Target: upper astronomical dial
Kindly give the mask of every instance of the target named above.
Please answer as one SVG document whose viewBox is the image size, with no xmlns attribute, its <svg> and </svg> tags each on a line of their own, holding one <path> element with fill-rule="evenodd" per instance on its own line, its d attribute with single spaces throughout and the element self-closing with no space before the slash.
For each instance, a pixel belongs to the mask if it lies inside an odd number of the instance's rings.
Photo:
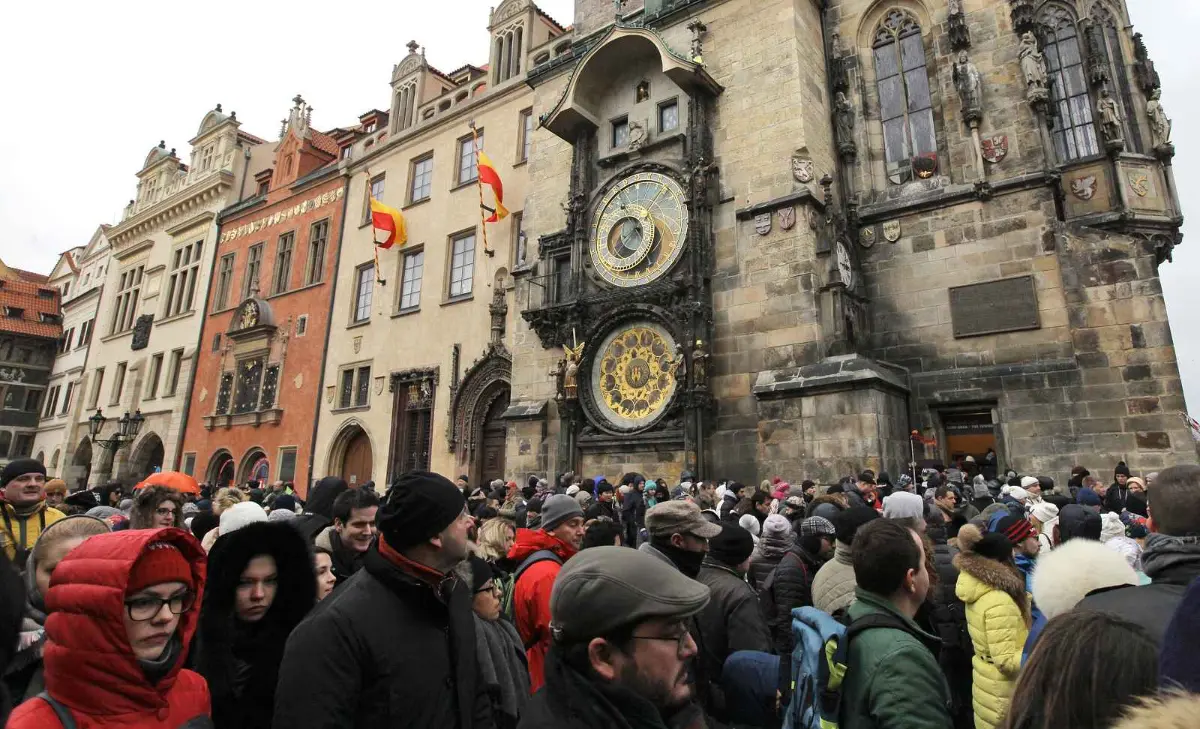
<svg viewBox="0 0 1200 729">
<path fill-rule="evenodd" d="M 601 201 L 592 228 L 592 242 L 589 249 L 593 264 L 601 278 L 614 286 L 629 287 L 647 284 L 665 274 L 683 253 L 688 227 L 688 215 L 683 188 L 671 178 L 659 173 L 647 172 L 632 175 L 613 186 Z"/>
</svg>

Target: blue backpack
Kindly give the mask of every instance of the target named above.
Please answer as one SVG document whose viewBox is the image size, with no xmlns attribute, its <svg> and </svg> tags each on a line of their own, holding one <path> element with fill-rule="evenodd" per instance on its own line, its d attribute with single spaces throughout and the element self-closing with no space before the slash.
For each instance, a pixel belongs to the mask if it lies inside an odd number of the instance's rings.
<svg viewBox="0 0 1200 729">
<path fill-rule="evenodd" d="M 812 607 L 801 607 L 793 610 L 792 630 L 795 643 L 791 659 L 791 697 L 784 719 L 784 729 L 838 729 L 842 684 L 848 670 L 850 641 L 859 633 L 874 628 L 894 628 L 910 632 L 909 628 L 896 616 L 874 613 L 855 620 L 847 627 L 829 614 Z"/>
</svg>

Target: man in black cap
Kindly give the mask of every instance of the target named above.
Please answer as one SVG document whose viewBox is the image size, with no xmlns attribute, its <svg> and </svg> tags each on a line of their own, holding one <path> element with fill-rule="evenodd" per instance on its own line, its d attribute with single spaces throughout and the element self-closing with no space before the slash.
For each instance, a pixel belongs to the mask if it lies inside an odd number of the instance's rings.
<svg viewBox="0 0 1200 729">
<path fill-rule="evenodd" d="M 46 468 L 35 459 L 24 458 L 10 461 L 0 473 L 0 486 L 3 490 L 4 503 L 0 504 L 3 520 L 3 532 L 0 536 L 3 540 L 6 554 L 20 570 L 24 569 L 29 552 L 33 547 L 42 531 L 48 526 L 66 517 L 61 511 L 47 506 L 45 500 Z"/>
<path fill-rule="evenodd" d="M 719 684 L 726 659 L 735 651 L 756 651 L 768 653 L 772 650 L 772 641 L 755 593 L 745 579 L 754 545 L 750 532 L 735 524 L 723 523 L 720 534 L 709 540 L 707 553 L 697 580 L 709 587 L 711 600 L 697 617 L 696 622 L 700 635 L 702 674 L 708 679 L 712 715 L 720 721 L 730 720 Z"/>
<path fill-rule="evenodd" d="M 638 551 L 617 547 L 597 547 L 580 553 L 562 568 L 551 596 L 553 642 L 546 660 L 546 687 L 535 695 L 518 725 L 519 729 L 610 729 L 615 726 L 636 729 L 703 725 L 687 666 L 698 650 L 688 630 L 689 622 L 709 601 L 709 588 L 684 576 L 664 561 Z"/>
<path fill-rule="evenodd" d="M 273 727 L 280 729 L 371 728 L 395 725 L 401 716 L 411 726 L 457 729 L 490 729 L 494 723 L 476 655 L 476 639 L 470 590 L 451 572 L 469 553 L 468 533 L 474 522 L 467 513 L 461 490 L 443 476 L 415 470 L 396 477 L 378 514 L 379 537 L 364 557 L 362 569 L 322 603 L 289 637 L 280 670 Z"/>
</svg>

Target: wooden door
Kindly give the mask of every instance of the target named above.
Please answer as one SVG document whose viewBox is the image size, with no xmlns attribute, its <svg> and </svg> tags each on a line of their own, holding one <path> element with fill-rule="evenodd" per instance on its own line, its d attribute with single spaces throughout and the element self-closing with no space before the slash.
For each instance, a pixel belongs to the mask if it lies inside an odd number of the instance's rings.
<svg viewBox="0 0 1200 729">
<path fill-rule="evenodd" d="M 341 477 L 351 486 L 359 486 L 371 479 L 372 469 L 372 452 L 369 439 L 365 432 L 359 431 L 346 446 Z"/>
<path fill-rule="evenodd" d="M 490 407 L 482 426 L 479 454 L 480 459 L 478 476 L 475 484 L 484 485 L 495 479 L 505 479 L 505 454 L 507 430 L 505 421 L 501 418 L 508 407 L 509 399 L 507 394 L 496 399 Z"/>
</svg>

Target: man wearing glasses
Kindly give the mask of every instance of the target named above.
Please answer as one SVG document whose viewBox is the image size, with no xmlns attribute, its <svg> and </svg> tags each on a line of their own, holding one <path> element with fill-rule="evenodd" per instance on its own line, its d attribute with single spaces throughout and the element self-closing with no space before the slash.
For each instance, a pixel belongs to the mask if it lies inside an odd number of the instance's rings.
<svg viewBox="0 0 1200 729">
<path fill-rule="evenodd" d="M 565 564 L 556 581 L 551 600 L 553 642 L 547 657 L 545 687 L 534 696 L 519 725 L 521 729 L 609 729 L 615 726 L 690 726 L 702 719 L 690 678 L 689 664 L 698 651 L 689 631 L 690 620 L 709 602 L 709 588 L 683 575 L 668 563 L 640 551 L 606 546 L 585 550 Z"/>
</svg>

